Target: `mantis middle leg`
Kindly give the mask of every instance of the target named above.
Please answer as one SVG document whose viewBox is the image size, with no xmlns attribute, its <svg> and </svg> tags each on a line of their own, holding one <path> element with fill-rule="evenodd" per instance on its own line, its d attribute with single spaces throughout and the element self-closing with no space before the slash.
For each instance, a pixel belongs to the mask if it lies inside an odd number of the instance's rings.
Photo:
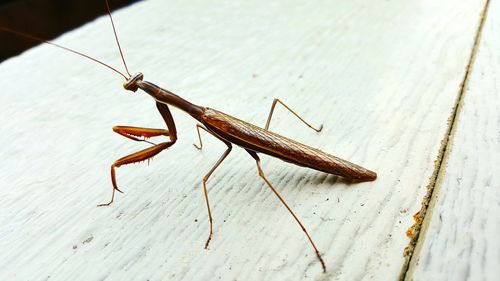
<svg viewBox="0 0 500 281">
<path fill-rule="evenodd" d="M 202 147 L 201 137 L 199 129 L 201 128 L 207 132 L 223 142 L 227 145 L 227 149 L 221 156 L 216 163 L 211 169 L 203 178 L 203 182 L 204 194 L 207 208 L 208 212 L 209 222 L 209 236 L 205 244 L 205 249 L 208 249 L 208 246 L 212 238 L 213 232 L 213 221 L 208 197 L 208 193 L 206 183 L 212 174 L 223 161 L 231 151 L 232 147 L 231 143 L 224 140 L 212 133 L 203 126 L 199 124 L 196 125 L 197 129 L 200 143 L 199 147 L 194 144 L 197 149 L 201 149 Z"/>
</svg>

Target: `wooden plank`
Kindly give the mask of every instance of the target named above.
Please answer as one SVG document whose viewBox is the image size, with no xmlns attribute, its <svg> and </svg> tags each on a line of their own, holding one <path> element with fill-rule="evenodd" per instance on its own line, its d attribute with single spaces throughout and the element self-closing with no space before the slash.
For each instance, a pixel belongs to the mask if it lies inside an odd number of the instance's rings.
<svg viewBox="0 0 500 281">
<path fill-rule="evenodd" d="M 433 211 L 426 224 L 425 239 L 419 240 L 418 253 L 412 263 L 413 274 L 408 274 L 409 280 L 497 280 L 500 273 L 500 243 L 497 236 L 500 231 L 500 195 L 498 175 L 500 164 L 500 95 L 498 85 L 500 85 L 500 40 L 498 36 L 500 29 L 500 1 L 492 0 L 484 25 L 473 66 L 469 78 L 449 147 L 432 201 Z"/>
<path fill-rule="evenodd" d="M 280 108 L 270 129 L 377 171 L 379 176 L 376 182 L 355 184 L 263 156 L 263 169 L 311 233 L 327 264 L 328 272 L 324 275 L 311 247 L 295 222 L 259 178 L 253 160 L 243 151 L 236 148 L 208 182 L 213 209 L 215 233 L 209 251 L 203 249 L 209 225 L 200 181 L 226 147 L 207 135 L 202 153 L 191 147 L 197 140 L 193 119 L 174 111 L 179 134 L 178 144 L 156 157 L 150 166 L 144 164 L 121 167 L 117 172 L 119 186 L 125 191 L 110 208 L 95 208 L 110 198 L 109 165 L 116 159 L 146 146 L 111 133 L 111 125 L 163 126 L 152 100 L 142 93 L 124 93 L 119 76 L 81 58 L 49 46 L 38 47 L 0 65 L 0 111 L 4 116 L 1 139 L 2 171 L 0 178 L 0 279 L 105 280 L 139 279 L 228 280 L 287 280 L 291 279 L 384 280 L 397 278 L 405 262 L 403 251 L 408 244 L 406 229 L 413 224 L 412 214 L 420 209 L 448 124 L 465 72 L 484 1 L 309 1 L 292 5 L 285 1 L 188 1 L 146 1 L 115 13 L 115 20 L 130 69 L 143 72 L 148 79 L 196 103 L 210 106 L 263 126 L 273 98 L 279 97 L 313 124 L 324 123 L 324 131 L 317 135 Z M 120 65 L 108 18 L 101 18 L 56 40 L 60 44 L 78 49 L 114 65 Z"/>
</svg>

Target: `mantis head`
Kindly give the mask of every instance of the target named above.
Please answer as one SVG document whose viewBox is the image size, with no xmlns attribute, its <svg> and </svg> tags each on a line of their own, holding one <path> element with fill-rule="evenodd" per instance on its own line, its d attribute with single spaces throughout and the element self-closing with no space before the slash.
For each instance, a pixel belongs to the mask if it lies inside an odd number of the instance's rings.
<svg viewBox="0 0 500 281">
<path fill-rule="evenodd" d="M 137 82 L 139 82 L 143 80 L 143 74 L 139 72 L 140 73 L 138 73 L 127 79 L 127 80 L 123 85 L 124 88 L 131 91 L 136 92 L 139 87 L 137 84 Z"/>
</svg>

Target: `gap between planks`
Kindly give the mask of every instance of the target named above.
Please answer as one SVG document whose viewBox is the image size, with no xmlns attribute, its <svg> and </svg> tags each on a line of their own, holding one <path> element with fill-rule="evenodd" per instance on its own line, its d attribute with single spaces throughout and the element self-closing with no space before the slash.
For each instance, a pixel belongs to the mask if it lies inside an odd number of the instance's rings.
<svg viewBox="0 0 500 281">
<path fill-rule="evenodd" d="M 403 254 L 406 259 L 401 271 L 399 278 L 400 281 L 407 280 L 412 280 L 413 271 L 417 264 L 418 260 L 412 257 L 418 257 L 421 250 L 421 246 L 425 238 L 425 234 L 432 217 L 432 211 L 437 199 L 436 196 L 439 192 L 440 180 L 444 175 L 446 171 L 446 163 L 450 150 L 449 144 L 453 137 L 456 127 L 456 122 L 463 104 L 464 94 L 467 87 L 469 78 L 476 56 L 484 24 L 487 17 L 490 0 L 486 0 L 482 11 L 480 17 L 469 59 L 454 107 L 448 121 L 448 126 L 441 144 L 435 163 L 435 168 L 431 176 L 427 185 L 427 193 L 423 198 L 421 209 L 414 216 L 415 224 L 407 231 L 413 233 L 409 243 L 405 249 Z M 429 210 L 429 215 L 426 214 Z"/>
</svg>

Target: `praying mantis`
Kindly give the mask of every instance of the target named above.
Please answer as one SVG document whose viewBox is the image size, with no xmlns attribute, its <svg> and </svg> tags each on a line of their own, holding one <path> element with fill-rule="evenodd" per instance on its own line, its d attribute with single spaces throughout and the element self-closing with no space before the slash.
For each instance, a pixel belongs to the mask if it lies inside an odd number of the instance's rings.
<svg viewBox="0 0 500 281">
<path fill-rule="evenodd" d="M 150 143 L 151 146 L 116 160 L 111 166 L 110 171 L 112 186 L 111 199 L 106 203 L 97 206 L 108 206 L 114 202 L 116 191 L 122 192 L 118 186 L 116 178 L 116 169 L 121 166 L 149 160 L 176 143 L 177 139 L 177 129 L 169 106 L 172 106 L 188 114 L 198 122 L 196 126 L 199 142 L 195 147 L 201 150 L 203 146 L 200 130 L 204 131 L 226 145 L 226 149 L 202 180 L 204 195 L 209 221 L 209 234 L 204 246 L 207 250 L 213 235 L 213 220 L 208 195 L 207 182 L 211 176 L 231 152 L 234 144 L 242 148 L 254 159 L 260 177 L 289 212 L 305 234 L 314 250 L 324 272 L 326 272 L 326 266 L 320 253 L 309 233 L 305 227 L 265 175 L 261 165 L 258 153 L 269 155 L 293 164 L 340 176 L 353 181 L 374 181 L 378 175 L 372 171 L 355 164 L 275 133 L 269 130 L 274 110 L 277 104 L 282 105 L 306 125 L 317 132 L 321 131 L 322 127 L 316 128 L 307 122 L 298 114 L 279 99 L 274 99 L 265 126 L 261 127 L 252 124 L 212 108 L 197 105 L 171 92 L 145 80 L 142 73 L 131 75 L 127 67 L 107 0 L 106 6 L 122 61 L 125 68 L 126 74 L 102 62 L 87 55 L 43 39 L 1 26 L 0 30 L 52 45 L 92 60 L 108 68 L 121 75 L 125 80 L 124 89 L 135 93 L 140 89 L 152 98 L 167 128 L 147 128 L 127 126 L 113 126 L 113 131 L 131 140 Z M 167 140 L 156 144 L 147 139 L 166 136 Z"/>
</svg>

